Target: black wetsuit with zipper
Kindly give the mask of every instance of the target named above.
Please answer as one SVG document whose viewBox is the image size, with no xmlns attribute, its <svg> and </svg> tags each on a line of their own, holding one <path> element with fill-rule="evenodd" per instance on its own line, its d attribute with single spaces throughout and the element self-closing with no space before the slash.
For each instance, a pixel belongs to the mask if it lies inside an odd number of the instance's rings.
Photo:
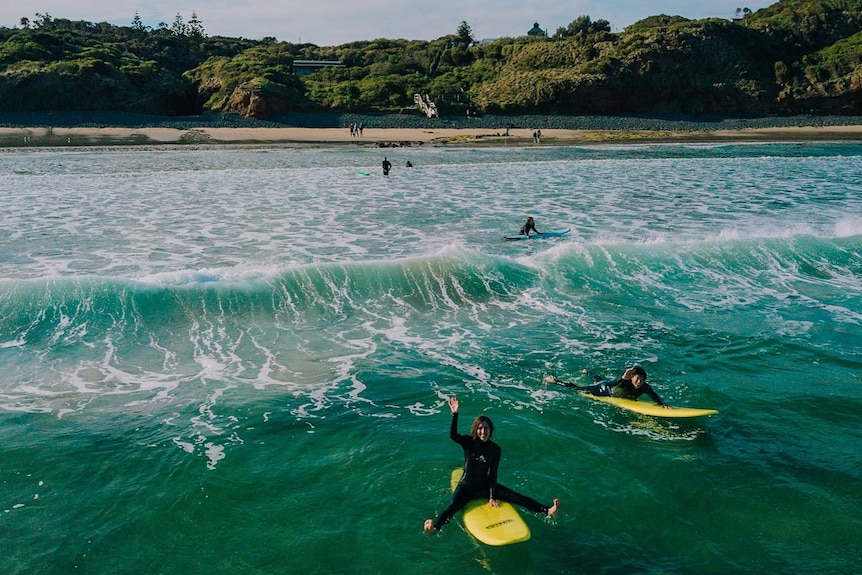
<svg viewBox="0 0 862 575">
<path fill-rule="evenodd" d="M 458 413 L 453 413 L 450 429 L 450 438 L 460 445 L 464 452 L 464 472 L 460 481 L 453 494 L 451 503 L 437 519 L 434 523 L 434 528 L 439 529 L 451 520 L 452 516 L 473 499 L 493 499 L 507 502 L 524 507 L 537 513 L 547 514 L 549 508 L 533 499 L 516 492 L 497 483 L 497 474 L 502 451 L 499 445 L 490 440 L 484 441 L 457 433 Z"/>
</svg>

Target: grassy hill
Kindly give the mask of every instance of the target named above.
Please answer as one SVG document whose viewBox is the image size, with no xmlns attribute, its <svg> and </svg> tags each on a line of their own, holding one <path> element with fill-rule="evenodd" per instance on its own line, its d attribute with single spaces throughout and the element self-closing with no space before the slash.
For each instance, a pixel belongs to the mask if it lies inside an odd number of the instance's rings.
<svg viewBox="0 0 862 575">
<path fill-rule="evenodd" d="M 505 38 L 482 44 L 471 43 L 468 28 L 433 41 L 379 39 L 328 47 L 283 42 L 207 36 L 199 20 L 148 29 L 136 18 L 129 27 L 56 19 L 44 14 L 15 28 L 0 28 L 0 112 L 115 111 L 180 116 L 220 111 L 258 119 L 294 112 L 382 113 L 417 112 L 412 98 L 416 93 L 429 95 L 444 117 L 472 114 L 691 114 L 736 116 L 815 114 L 862 115 L 862 0 L 827 1 L 783 0 L 734 22 L 718 19 L 693 20 L 661 14 L 641 21 L 618 33 L 610 33 L 610 24 L 580 16 L 551 36 Z M 340 60 L 342 67 L 323 69 L 299 78 L 292 73 L 293 61 L 298 60 Z"/>
</svg>

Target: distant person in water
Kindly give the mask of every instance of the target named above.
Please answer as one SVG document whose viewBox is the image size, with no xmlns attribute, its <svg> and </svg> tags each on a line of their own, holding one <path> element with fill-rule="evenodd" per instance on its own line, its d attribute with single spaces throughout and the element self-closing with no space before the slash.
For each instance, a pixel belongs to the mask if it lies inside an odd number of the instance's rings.
<svg viewBox="0 0 862 575">
<path fill-rule="evenodd" d="M 546 376 L 545 382 L 554 383 L 573 388 L 585 393 L 598 396 L 610 396 L 635 400 L 645 393 L 656 403 L 664 408 L 670 408 L 646 381 L 646 372 L 641 366 L 635 366 L 627 369 L 619 380 L 613 381 L 608 380 L 584 370 L 583 374 L 589 374 L 596 383 L 589 386 L 580 386 L 573 383 L 559 380 L 553 376 Z"/>
<path fill-rule="evenodd" d="M 554 499 L 552 506 L 547 506 L 503 486 L 497 483 L 497 474 L 501 456 L 501 448 L 490 439 L 493 433 L 493 424 L 487 416 L 481 415 L 473 421 L 469 435 L 461 435 L 457 431 L 459 407 L 458 399 L 454 396 L 449 399 L 449 406 L 452 413 L 452 419 L 450 427 L 450 438 L 462 447 L 465 459 L 463 475 L 453 494 L 451 503 L 436 520 L 429 519 L 425 521 L 424 530 L 428 532 L 440 530 L 460 510 L 471 500 L 488 498 L 489 504 L 493 507 L 499 507 L 502 500 L 550 517 L 555 517 L 559 508 L 559 499 Z"/>
<path fill-rule="evenodd" d="M 390 170 L 391 170 L 392 165 L 390 161 L 385 156 L 383 162 L 382 160 L 382 165 L 383 175 L 388 175 Z"/>
<path fill-rule="evenodd" d="M 533 217 L 528 217 L 526 223 L 521 227 L 520 231 L 520 235 L 525 235 L 529 237 L 531 231 L 537 234 L 541 233 L 536 229 L 534 219 Z"/>
</svg>

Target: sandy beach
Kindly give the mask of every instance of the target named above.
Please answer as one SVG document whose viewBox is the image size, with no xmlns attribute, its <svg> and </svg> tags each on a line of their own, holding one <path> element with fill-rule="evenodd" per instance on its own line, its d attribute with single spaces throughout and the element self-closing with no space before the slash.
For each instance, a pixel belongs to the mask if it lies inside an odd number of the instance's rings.
<svg viewBox="0 0 862 575">
<path fill-rule="evenodd" d="M 532 129 L 510 129 L 508 136 L 504 130 L 481 128 L 366 128 L 361 136 L 352 136 L 347 128 L 256 127 L 252 128 L 227 128 L 205 127 L 186 129 L 151 127 L 141 128 L 89 127 L 46 128 L 0 128 L 0 147 L 87 145 L 257 144 L 359 144 L 386 147 L 432 144 L 485 143 L 499 145 L 518 145 L 535 144 Z M 862 140 L 862 125 L 847 126 L 754 128 L 707 131 L 587 130 L 543 129 L 540 144 L 570 144 L 675 141 L 791 141 Z"/>
</svg>

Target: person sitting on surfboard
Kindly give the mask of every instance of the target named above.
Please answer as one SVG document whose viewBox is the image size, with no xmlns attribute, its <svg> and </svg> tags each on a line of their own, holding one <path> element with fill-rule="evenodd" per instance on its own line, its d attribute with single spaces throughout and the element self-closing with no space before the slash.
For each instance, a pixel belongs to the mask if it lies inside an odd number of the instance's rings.
<svg viewBox="0 0 862 575">
<path fill-rule="evenodd" d="M 627 369 L 619 380 L 612 382 L 601 377 L 590 373 L 585 369 L 583 373 L 591 375 L 596 384 L 588 386 L 579 386 L 573 383 L 561 381 L 553 376 L 548 376 L 545 380 L 549 383 L 555 383 L 576 389 L 582 392 L 598 396 L 611 396 L 635 400 L 645 393 L 658 404 L 664 408 L 670 408 L 646 381 L 646 372 L 641 366 L 635 366 Z"/>
<path fill-rule="evenodd" d="M 533 217 L 528 217 L 526 223 L 521 227 L 520 231 L 520 235 L 526 235 L 528 238 L 530 235 L 530 230 L 537 234 L 541 233 L 536 229 L 534 219 Z"/>
<path fill-rule="evenodd" d="M 460 510 L 471 500 L 488 498 L 490 506 L 496 507 L 500 505 L 499 501 L 505 501 L 554 518 L 559 508 L 559 499 L 554 499 L 552 506 L 547 506 L 497 483 L 497 474 L 501 456 L 501 448 L 491 438 L 493 431 L 493 423 L 487 416 L 481 415 L 474 420 L 469 435 L 459 434 L 457 429 L 459 408 L 458 399 L 454 396 L 449 399 L 449 405 L 452 415 L 450 430 L 451 439 L 462 446 L 465 458 L 463 475 L 453 494 L 451 503 L 436 520 L 429 519 L 425 521 L 424 528 L 426 532 L 440 530 Z"/>
</svg>

